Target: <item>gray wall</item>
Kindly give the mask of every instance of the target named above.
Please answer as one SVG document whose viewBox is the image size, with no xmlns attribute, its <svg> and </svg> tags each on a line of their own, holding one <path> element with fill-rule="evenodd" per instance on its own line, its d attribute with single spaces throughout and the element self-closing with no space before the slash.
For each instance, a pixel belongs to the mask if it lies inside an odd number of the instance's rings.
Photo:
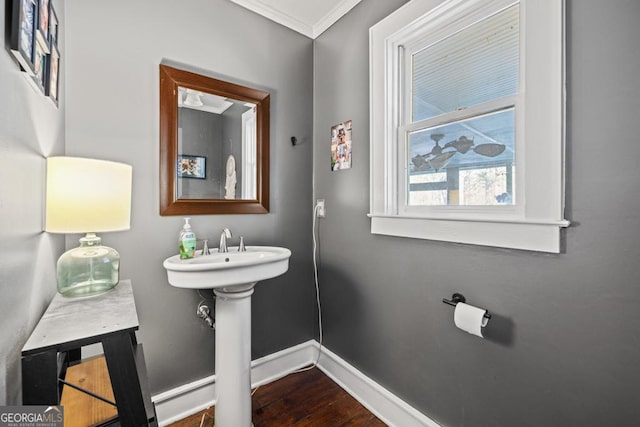
<svg viewBox="0 0 640 427">
<path fill-rule="evenodd" d="M 614 426 L 637 425 L 639 421 L 640 301 L 640 178 L 638 133 L 640 41 L 640 1 L 567 0 L 568 71 L 566 217 L 574 223 L 564 234 L 564 253 L 556 255 L 372 235 L 367 214 L 369 201 L 368 28 L 405 1 L 365 0 L 314 42 L 314 163 L 315 197 L 326 199 L 327 217 L 320 221 L 321 268 L 320 272 L 326 346 L 426 414 L 447 426 Z M 494 312 L 485 341 L 454 328 L 452 309 L 440 301 L 459 290 L 469 301 Z M 330 126 L 353 119 L 353 169 L 336 172 L 329 171 Z"/>
<path fill-rule="evenodd" d="M 45 194 L 45 157 L 64 154 L 64 114 L 65 109 L 64 80 L 60 81 L 60 103 L 58 109 L 46 98 L 31 86 L 7 49 L 1 49 L 0 54 L 0 240 L 0 318 L 2 322 L 0 329 L 0 406 L 21 404 L 20 351 L 56 291 L 55 263 L 57 259 L 64 250 L 64 240 L 62 236 L 43 233 L 43 218 Z M 60 64 L 63 76 L 66 62 L 64 44 L 64 0 L 55 0 L 53 4 L 60 20 L 60 34 L 59 45 L 62 57 Z M 10 18 L 8 11 L 11 1 L 6 0 L 0 12 L 0 22 L 4 29 L 3 34 L 8 31 Z"/>
<path fill-rule="evenodd" d="M 186 108 L 179 108 L 178 118 L 179 128 L 179 134 L 181 134 L 181 154 L 205 157 L 205 179 L 189 178 L 177 178 L 178 198 L 192 198 L 219 199 L 223 197 L 223 181 L 224 168 L 220 166 L 223 164 L 223 134 L 222 116 L 218 114 Z"/>
<path fill-rule="evenodd" d="M 164 60 L 185 64 L 192 71 L 203 70 L 237 83 L 268 91 L 271 95 L 271 211 L 267 215 L 193 216 L 191 223 L 198 236 L 216 242 L 223 227 L 229 227 L 234 234 L 233 245 L 241 234 L 248 245 L 268 244 L 289 247 L 292 251 L 289 273 L 258 285 L 253 298 L 253 357 L 257 358 L 310 339 L 314 328 L 312 267 L 311 269 L 312 144 L 294 147 L 288 142 L 291 135 L 309 139 L 312 132 L 312 41 L 226 0 L 98 1 L 71 1 L 67 6 L 67 94 L 68 104 L 66 128 L 68 154 L 122 161 L 133 165 L 133 200 L 131 230 L 124 232 L 102 234 L 104 243 L 117 249 L 121 256 L 121 278 L 131 278 L 141 324 L 139 337 L 144 346 L 152 394 L 211 375 L 214 371 L 214 334 L 194 313 L 200 298 L 196 291 L 172 288 L 168 283 L 161 261 L 177 252 L 177 237 L 183 222 L 181 217 L 159 217 L 159 170 L 159 92 L 158 65 Z"/>
</svg>

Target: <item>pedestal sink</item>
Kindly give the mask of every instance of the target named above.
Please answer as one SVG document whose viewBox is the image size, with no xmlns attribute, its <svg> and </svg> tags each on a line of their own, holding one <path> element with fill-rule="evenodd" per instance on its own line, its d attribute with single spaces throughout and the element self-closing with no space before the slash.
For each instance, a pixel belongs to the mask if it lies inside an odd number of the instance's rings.
<svg viewBox="0 0 640 427">
<path fill-rule="evenodd" d="M 163 261 L 170 284 L 176 287 L 195 289 L 213 289 L 216 295 L 215 318 L 216 327 L 215 348 L 216 395 L 216 427 L 251 427 L 251 295 L 257 282 L 284 274 L 288 269 L 291 251 L 285 248 L 262 246 L 246 246 L 246 252 L 238 252 L 236 247 L 231 247 L 227 253 L 214 253 L 182 261 L 177 254 Z"/>
</svg>

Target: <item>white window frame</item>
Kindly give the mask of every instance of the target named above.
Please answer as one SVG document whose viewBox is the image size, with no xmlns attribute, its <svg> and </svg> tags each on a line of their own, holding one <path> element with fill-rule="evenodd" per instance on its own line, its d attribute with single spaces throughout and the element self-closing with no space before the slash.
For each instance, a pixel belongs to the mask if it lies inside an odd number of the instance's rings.
<svg viewBox="0 0 640 427">
<path fill-rule="evenodd" d="M 560 253 L 560 229 L 570 224 L 564 217 L 564 117 L 565 111 L 564 44 L 564 0 L 520 0 L 520 90 L 514 101 L 516 109 L 516 204 L 511 206 L 443 206 L 414 209 L 404 202 L 406 183 L 405 127 L 401 126 L 403 110 L 406 106 L 401 97 L 403 85 L 404 50 L 417 40 L 447 35 L 475 22 L 487 10 L 499 10 L 517 2 L 513 0 L 412 0 L 370 29 L 370 130 L 371 134 L 370 171 L 370 212 L 372 233 L 452 242 Z M 474 107 L 460 111 L 460 119 L 474 116 Z"/>
<path fill-rule="evenodd" d="M 257 125 L 256 107 L 253 107 L 242 114 L 242 140 L 243 144 L 242 153 L 242 187 L 241 198 L 253 200 L 257 198 L 256 186 L 257 182 L 257 168 L 256 157 L 257 137 L 256 133 Z"/>
</svg>

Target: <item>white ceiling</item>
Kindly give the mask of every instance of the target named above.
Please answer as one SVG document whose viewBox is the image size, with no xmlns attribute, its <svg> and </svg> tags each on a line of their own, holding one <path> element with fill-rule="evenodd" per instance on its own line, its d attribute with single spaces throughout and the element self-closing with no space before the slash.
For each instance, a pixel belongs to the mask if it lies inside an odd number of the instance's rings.
<svg viewBox="0 0 640 427">
<path fill-rule="evenodd" d="M 358 4 L 362 0 L 231 0 L 231 1 L 278 23 L 314 39 L 327 29 Z"/>
</svg>

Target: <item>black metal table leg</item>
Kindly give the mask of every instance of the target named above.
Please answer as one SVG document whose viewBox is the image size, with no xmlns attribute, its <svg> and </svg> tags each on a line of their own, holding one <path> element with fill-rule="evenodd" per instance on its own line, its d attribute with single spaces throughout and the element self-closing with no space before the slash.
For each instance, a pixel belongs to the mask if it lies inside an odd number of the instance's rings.
<svg viewBox="0 0 640 427">
<path fill-rule="evenodd" d="M 22 361 L 23 405 L 58 405 L 60 397 L 58 383 L 58 362 L 57 352 L 54 350 L 22 356 Z"/>
<path fill-rule="evenodd" d="M 117 334 L 103 339 L 102 343 L 120 420 L 123 427 L 134 427 L 148 425 L 140 380 L 135 361 L 135 349 L 130 334 Z"/>
</svg>

